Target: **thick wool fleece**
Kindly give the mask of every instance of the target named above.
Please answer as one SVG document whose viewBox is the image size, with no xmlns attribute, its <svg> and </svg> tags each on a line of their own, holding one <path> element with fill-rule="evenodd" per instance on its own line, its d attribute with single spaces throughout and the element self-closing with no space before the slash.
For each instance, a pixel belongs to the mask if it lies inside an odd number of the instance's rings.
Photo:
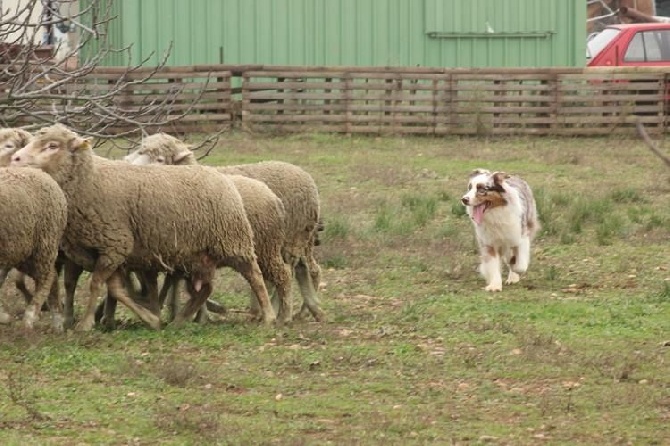
<svg viewBox="0 0 670 446">
<path fill-rule="evenodd" d="M 177 271 L 188 276 L 192 270 L 200 271 L 205 263 L 217 267 L 229 266 L 242 273 L 250 283 L 264 310 L 264 320 L 269 323 L 275 318 L 271 310 L 266 311 L 269 304 L 254 252 L 252 231 L 239 194 L 231 181 L 211 168 L 200 166 L 179 167 L 169 166 L 140 167 L 112 161 L 101 163 L 95 161 L 90 145 L 64 126 L 56 125 L 40 130 L 29 145 L 15 154 L 13 163 L 39 167 L 52 176 L 61 187 L 68 201 L 68 224 L 63 240 L 63 250 L 70 259 L 90 271 L 103 271 L 112 273 L 122 266 L 132 270 Z M 91 302 L 89 302 L 84 329 L 90 329 Z M 142 317 L 144 313 L 128 300 L 123 300 Z"/>
<path fill-rule="evenodd" d="M 220 172 L 226 174 L 237 174 L 263 182 L 276 194 L 283 203 L 286 214 L 286 236 L 282 250 L 285 261 L 293 266 L 305 303 L 300 313 L 311 312 L 317 320 L 323 319 L 324 315 L 316 297 L 316 290 L 320 282 L 320 268 L 314 256 L 314 247 L 316 240 L 320 214 L 320 203 L 318 189 L 312 176 L 300 167 L 289 163 L 277 161 L 266 161 L 257 163 L 215 167 Z M 126 161 L 136 164 L 160 164 L 191 165 L 198 163 L 187 144 L 167 134 L 161 133 L 146 138 L 140 148 L 126 157 Z"/>
<path fill-rule="evenodd" d="M 67 204 L 65 196 L 54 180 L 43 172 L 34 169 L 0 168 L 0 267 L 5 273 L 13 267 L 33 278 L 36 284 L 35 296 L 33 302 L 34 308 L 27 310 L 24 320 L 29 329 L 37 316 L 55 277 L 55 263 L 58 253 L 59 244 L 65 230 L 67 221 Z M 54 321 L 54 327 L 62 329 L 62 321 Z M 58 312 L 58 307 L 51 310 Z"/>
<path fill-rule="evenodd" d="M 278 313 L 284 322 L 292 320 L 292 311 L 290 297 L 291 275 L 283 259 L 282 250 L 285 238 L 285 215 L 283 203 L 270 189 L 267 185 L 259 181 L 239 175 L 230 175 L 229 177 L 239 192 L 254 235 L 254 246 L 259 266 L 265 280 L 276 288 L 280 306 Z M 259 308 L 254 305 L 252 300 L 252 308 Z"/>
</svg>

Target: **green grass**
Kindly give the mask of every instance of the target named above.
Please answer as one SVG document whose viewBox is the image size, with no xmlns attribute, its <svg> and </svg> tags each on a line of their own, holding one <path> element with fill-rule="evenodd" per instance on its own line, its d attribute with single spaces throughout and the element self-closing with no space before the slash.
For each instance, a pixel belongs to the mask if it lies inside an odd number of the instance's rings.
<svg viewBox="0 0 670 446">
<path fill-rule="evenodd" d="M 204 162 L 209 165 L 279 159 L 300 165 L 313 175 L 320 189 L 325 230 L 316 253 L 323 270 L 321 296 L 328 322 L 298 321 L 285 328 L 265 328 L 247 320 L 248 286 L 230 271 L 221 271 L 214 296 L 232 310 L 223 322 L 150 331 L 123 310 L 118 331 L 56 334 L 48 332 L 47 316 L 34 334 L 24 334 L 19 323 L 0 327 L 0 443 L 10 445 L 131 444 L 195 445 L 200 444 L 460 444 L 566 445 L 621 444 L 670 444 L 670 207 L 670 173 L 638 140 L 598 139 L 371 138 L 305 134 L 274 138 L 230 133 Z M 470 171 L 478 166 L 522 175 L 535 190 L 542 229 L 532 248 L 532 262 L 521 282 L 493 295 L 482 290 L 483 280 L 477 273 L 478 255 L 472 226 L 460 202 Z M 19 297 L 8 283 L 8 307 L 20 311 Z"/>
</svg>

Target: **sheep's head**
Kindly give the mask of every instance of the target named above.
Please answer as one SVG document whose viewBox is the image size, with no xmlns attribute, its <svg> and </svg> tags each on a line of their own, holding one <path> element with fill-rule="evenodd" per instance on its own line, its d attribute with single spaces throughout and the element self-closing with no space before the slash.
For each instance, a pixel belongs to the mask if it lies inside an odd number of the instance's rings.
<svg viewBox="0 0 670 446">
<path fill-rule="evenodd" d="M 24 147 L 19 150 L 12 156 L 11 163 L 12 166 L 21 166 L 38 168 L 50 174 L 60 171 L 61 165 L 69 160 L 72 154 L 78 151 L 91 149 L 90 142 L 66 127 L 60 124 L 56 124 L 51 126 L 43 128 L 36 132 L 32 140 Z"/>
<path fill-rule="evenodd" d="M 0 167 L 8 166 L 14 153 L 29 143 L 32 137 L 31 133 L 19 128 L 4 128 L 0 130 Z"/>
<path fill-rule="evenodd" d="M 191 150 L 191 146 L 172 136 L 164 133 L 157 133 L 144 139 L 140 148 L 126 156 L 124 160 L 132 164 L 139 165 L 147 165 L 151 164 L 166 165 L 176 165 L 197 164 L 195 157 Z"/>
</svg>

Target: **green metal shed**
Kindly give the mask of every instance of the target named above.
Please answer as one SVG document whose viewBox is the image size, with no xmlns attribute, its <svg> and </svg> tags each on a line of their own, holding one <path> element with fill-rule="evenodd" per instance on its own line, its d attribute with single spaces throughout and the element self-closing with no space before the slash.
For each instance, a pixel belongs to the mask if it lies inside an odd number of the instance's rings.
<svg viewBox="0 0 670 446">
<path fill-rule="evenodd" d="M 168 65 L 239 64 L 379 66 L 502 67 L 583 66 L 585 61 L 585 29 L 586 11 L 584 0 L 189 0 L 114 0 L 114 13 L 118 17 L 108 33 L 115 48 L 133 44 L 132 62 L 136 63 L 155 52 L 148 63 L 156 63 L 172 44 Z M 125 65 L 129 61 L 119 54 L 105 60 L 107 65 Z"/>
</svg>

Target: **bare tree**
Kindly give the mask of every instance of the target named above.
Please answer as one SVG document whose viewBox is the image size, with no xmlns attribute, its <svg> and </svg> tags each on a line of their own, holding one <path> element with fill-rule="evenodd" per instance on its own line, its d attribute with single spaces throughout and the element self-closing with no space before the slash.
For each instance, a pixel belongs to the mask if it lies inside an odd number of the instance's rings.
<svg viewBox="0 0 670 446">
<path fill-rule="evenodd" d="M 174 105 L 183 89 L 177 81 L 157 94 L 136 94 L 146 82 L 152 79 L 163 69 L 170 52 L 165 52 L 156 66 L 147 66 L 150 55 L 138 64 L 132 64 L 132 47 L 114 48 L 109 39 L 108 27 L 113 20 L 113 0 L 91 0 L 84 2 L 77 0 L 21 0 L 16 7 L 0 10 L 0 102 L 0 124 L 4 126 L 21 126 L 29 130 L 58 122 L 69 126 L 99 142 L 108 139 L 136 139 L 152 131 L 165 130 L 191 112 L 207 86 L 207 80 L 199 93 L 192 94 L 187 107 L 182 100 L 179 108 Z M 91 75 L 111 54 L 118 58 L 121 54 L 127 63 L 103 79 Z M 59 41 L 53 37 L 57 34 L 75 36 Z"/>
</svg>

